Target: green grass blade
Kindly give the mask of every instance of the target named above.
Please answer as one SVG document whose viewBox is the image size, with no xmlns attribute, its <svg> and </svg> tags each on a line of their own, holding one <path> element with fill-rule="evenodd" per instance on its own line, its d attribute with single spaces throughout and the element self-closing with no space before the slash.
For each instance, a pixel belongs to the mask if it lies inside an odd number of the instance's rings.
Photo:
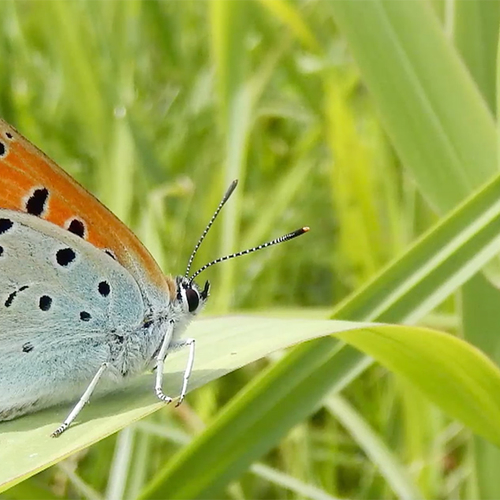
<svg viewBox="0 0 500 500">
<path fill-rule="evenodd" d="M 483 95 L 491 111 L 495 113 L 496 107 L 497 84 L 496 67 L 500 13 L 500 2 L 491 2 L 472 1 L 468 2 L 455 2 L 454 7 L 453 39 L 462 57 Z M 462 288 L 461 298 L 462 326 L 463 335 L 470 342 L 490 355 L 497 364 L 500 360 L 500 344 L 496 329 L 500 321 L 500 312 L 498 308 L 498 288 L 493 286 L 482 276 L 476 276 Z M 475 476 L 479 498 L 500 498 L 500 483 L 495 476 L 500 464 L 500 450 L 482 438 L 476 437 L 473 445 L 474 454 Z M 498 260 L 495 260 L 496 268 L 489 266 L 488 270 L 498 272 Z"/>
<path fill-rule="evenodd" d="M 227 2 L 223 0 L 216 0 L 210 4 L 212 35 L 213 42 L 212 47 L 219 89 L 220 123 L 225 145 L 224 169 L 223 182 L 226 187 L 235 179 L 244 177 L 252 113 L 252 95 L 247 76 L 248 64 L 248 52 L 244 46 L 245 40 L 244 34 L 247 28 L 246 19 L 250 5 L 246 2 Z M 238 203 L 243 186 L 241 186 L 232 197 L 232 203 L 221 215 L 223 227 L 220 249 L 222 256 L 234 252 L 237 239 L 237 229 L 240 225 L 241 210 Z M 218 269 L 221 286 L 215 299 L 216 309 L 227 310 L 231 302 L 232 290 L 234 290 L 234 266 L 222 266 Z"/>
<path fill-rule="evenodd" d="M 106 490 L 106 500 L 120 500 L 124 498 L 124 494 L 128 480 L 135 437 L 135 430 L 132 425 L 122 431 L 118 434 L 112 463 Z"/>
<path fill-rule="evenodd" d="M 257 475 L 261 478 L 265 479 L 290 491 L 303 498 L 314 500 L 338 500 L 319 488 L 304 483 L 289 475 L 261 464 L 252 464 L 251 472 Z"/>
<path fill-rule="evenodd" d="M 106 143 L 105 139 L 108 135 L 106 125 L 111 117 L 108 105 L 103 95 L 103 87 L 94 68 L 95 63 L 96 47 L 88 44 L 89 34 L 92 30 L 90 23 L 82 21 L 77 2 L 47 2 L 40 5 L 39 16 L 49 15 L 54 21 L 51 25 L 44 25 L 43 28 L 49 31 L 47 38 L 51 43 L 51 49 L 65 69 L 66 73 L 71 79 L 68 85 L 72 91 L 73 98 L 67 105 L 72 106 L 77 114 L 86 122 L 81 139 L 88 142 L 88 147 L 93 149 L 96 155 L 102 154 Z M 57 44 L 54 37 L 50 36 L 55 26 L 60 30 L 60 37 Z M 101 9 L 102 5 L 95 4 L 96 9 Z M 60 50 L 63 45 L 65 50 Z"/>
<path fill-rule="evenodd" d="M 382 326 L 336 321 L 274 319 L 251 317 L 227 317 L 198 322 L 193 329 L 198 339 L 197 367 L 193 374 L 192 387 L 196 388 L 243 365 L 260 358 L 273 351 L 301 341 L 332 334 L 345 338 L 376 356 L 397 371 L 403 371 L 407 364 L 398 365 L 398 359 L 406 361 L 402 355 L 391 361 L 393 354 L 381 341 L 373 343 L 373 335 L 382 340 L 397 338 L 404 346 L 406 339 L 425 338 L 427 342 L 413 343 L 410 348 L 414 356 L 422 356 L 423 363 L 417 363 L 411 378 L 425 381 L 425 372 L 432 378 L 443 362 L 440 357 L 453 350 L 455 364 L 447 364 L 441 388 L 449 395 L 442 404 L 444 408 L 493 441 L 500 442 L 498 398 L 493 397 L 500 382 L 500 375 L 474 349 L 450 336 L 419 328 Z M 176 459 L 173 467 L 176 471 L 167 483 L 168 492 L 160 491 L 155 484 L 149 488 L 149 495 L 175 498 L 212 496 L 240 464 L 241 447 L 252 447 L 254 454 L 262 450 L 255 449 L 256 436 L 268 431 L 269 421 L 258 417 L 280 402 L 281 418 L 273 420 L 276 434 L 281 434 L 299 413 L 306 414 L 322 389 L 321 379 L 327 375 L 335 380 L 347 367 L 340 362 L 333 370 L 328 365 L 331 352 L 327 349 L 318 350 L 319 343 L 310 343 L 307 347 L 309 359 L 294 360 L 293 352 L 280 366 L 288 374 L 285 378 L 276 370 L 260 378 L 270 390 L 261 392 L 258 384 L 235 400 L 201 438 L 212 451 L 204 460 L 190 463 L 190 446 L 181 454 L 189 460 Z M 37 472 L 163 406 L 154 399 L 151 376 L 145 375 L 133 382 L 125 393 L 108 395 L 106 399 L 97 400 L 83 413 L 81 422 L 57 439 L 50 438 L 50 432 L 67 412 L 65 408 L 52 409 L 2 424 L 0 431 L 0 463 L 0 491 L 10 487 L 29 475 Z M 167 365 L 167 389 L 174 394 L 186 360 L 176 352 Z M 462 372 L 453 373 L 453 367 L 461 369 L 460 358 L 475 369 L 470 371 L 478 376 L 485 391 L 470 395 L 471 381 L 459 377 Z M 234 426 L 234 414 L 256 397 L 260 400 L 253 410 L 241 415 L 242 419 Z M 289 397 L 289 384 L 301 386 L 304 397 L 298 399 Z M 337 350 L 342 344 L 331 338 L 325 338 L 324 343 Z M 425 361 L 434 361 L 435 350 L 431 346 L 438 343 L 440 348 L 432 370 Z M 196 472 L 197 482 L 188 481 L 180 471 L 191 476 Z M 123 491 L 124 485 L 121 479 L 115 487 Z M 473 419 L 466 410 L 474 408 Z M 295 351 L 295 355 L 303 356 L 302 351 Z M 452 400 L 460 402 L 453 405 L 447 403 Z M 374 349 L 381 344 L 380 353 Z M 236 438 L 240 446 L 233 446 Z M 313 379 L 310 372 L 314 364 Z M 165 484 L 162 477 L 159 486 Z M 428 392 L 434 393 L 424 384 Z M 266 445 L 260 440 L 261 447 Z"/>
<path fill-rule="evenodd" d="M 414 322 L 428 312 L 466 281 L 496 254 L 497 239 L 500 228 L 499 212 L 500 208 L 500 176 L 499 175 L 447 216 L 418 240 L 402 257 L 391 264 L 336 309 L 335 316 L 349 319 L 360 318 L 388 322 Z"/>
<path fill-rule="evenodd" d="M 496 362 L 500 362 L 500 345 L 497 332 L 499 323 L 498 302 L 498 290 L 482 276 L 478 274 L 462 288 L 462 316 L 464 337 L 485 352 Z M 498 498 L 500 494 L 500 483 L 494 476 L 500 462 L 500 449 L 481 438 L 476 438 L 474 445 L 475 466 L 477 482 L 480 493 L 480 498 Z"/>
<path fill-rule="evenodd" d="M 376 359 L 391 370 L 404 376 L 416 386 L 433 402 L 447 413 L 463 422 L 480 435 L 500 446 L 500 417 L 499 408 L 500 385 L 497 377 L 498 367 L 478 349 L 451 335 L 434 331 L 414 328 L 402 329 L 393 326 L 383 329 L 368 328 L 355 332 L 341 332 L 338 336 Z"/>
<path fill-rule="evenodd" d="M 498 30 L 498 2 L 441 0 L 406 2 L 388 0 L 331 2 L 286 0 L 250 2 L 140 2 L 28 2 L 0 1 L 2 78 L 0 86 L 0 113 L 128 221 L 168 273 L 182 272 L 187 256 L 234 171 L 242 183 L 225 217 L 217 223 L 196 258 L 199 265 L 225 252 L 253 245 L 298 224 L 312 225 L 309 237 L 206 272 L 215 289 L 209 307 L 220 311 L 233 304 L 243 308 L 335 303 L 375 273 L 436 220 L 416 190 L 413 178 L 436 210 L 446 213 L 497 170 L 493 129 L 492 33 Z M 319 408 L 327 391 L 343 388 L 371 363 L 363 354 L 328 337 L 292 350 L 301 371 L 294 380 L 278 363 L 277 394 L 286 385 L 289 399 L 302 398 L 296 412 L 257 408 L 260 401 L 271 401 L 271 392 L 240 410 L 261 419 L 255 439 L 238 457 L 237 435 L 234 439 L 235 464 L 219 484 L 219 490 L 271 446 L 264 463 L 304 482 L 284 492 L 277 475 L 261 480 L 250 472 L 225 490 L 228 498 L 323 496 L 321 488 L 337 497 L 392 498 L 395 491 L 353 441 L 323 409 L 290 432 L 290 428 Z M 473 456 L 470 435 L 436 409 L 405 381 L 377 377 L 384 370 L 375 368 L 350 387 L 348 394 L 410 468 L 409 472 L 425 496 L 436 499 L 486 497 L 483 485 L 494 476 L 497 460 L 487 451 L 476 450 L 482 495 L 471 493 Z M 404 257 L 338 309 L 345 318 L 414 321 L 476 270 L 496 245 L 494 223 L 480 209 L 480 227 L 462 214 L 464 226 L 453 233 L 446 219 Z M 115 435 L 68 459 L 67 475 L 58 466 L 10 489 L 8 498 L 42 498 L 105 495 Z M 198 390 L 179 411 L 160 411 L 147 421 L 174 433 L 180 428 L 195 441 L 203 426 L 193 422 L 212 422 L 221 405 L 274 359 L 287 360 L 279 353 Z M 135 499 L 154 471 L 181 447 L 180 440 L 161 441 L 138 431 L 127 467 L 123 467 L 115 484 L 116 496 Z M 472 280 L 470 293 L 482 294 L 463 305 L 469 315 L 489 314 L 465 320 L 467 339 L 494 352 L 495 315 L 490 312 L 499 293 L 487 285 L 476 287 Z M 121 415 L 121 394 L 88 406 L 80 420 L 97 426 L 94 441 L 145 413 Z M 23 455 L 30 475 L 39 458 L 29 445 L 18 442 L 13 454 L 3 455 L 0 468 Z M 67 407 L 19 420 L 34 425 L 59 422 Z M 452 318 L 451 331 L 460 330 L 455 296 L 439 307 Z M 445 36 L 427 4 L 446 10 Z M 152 402 L 150 374 L 144 384 L 131 387 Z M 118 121 L 112 112 L 124 106 L 127 115 Z M 199 449 L 200 465 L 213 450 Z M 394 144 L 388 144 L 379 116 Z M 319 486 L 317 491 L 302 489 L 305 484 Z M 119 423 L 107 420 L 117 410 Z M 123 491 L 126 468 L 132 472 Z M 281 397 L 275 404 L 289 411 Z M 171 388 L 178 389 L 179 373 Z"/>
<path fill-rule="evenodd" d="M 298 9 L 293 6 L 293 4 L 284 0 L 260 0 L 263 6 L 268 9 L 271 13 L 273 15 L 289 28 L 300 41 L 313 52 L 321 52 L 321 46 L 309 27 L 305 22 Z"/>
<path fill-rule="evenodd" d="M 453 47 L 446 38 L 428 2 L 412 2 L 385 0 L 372 0 L 367 2 L 346 1 L 329 3 L 337 24 L 348 40 L 349 46 L 363 74 L 363 78 L 380 110 L 384 124 L 402 161 L 411 171 L 423 195 L 439 210 L 446 211 L 453 207 L 496 172 L 496 146 L 494 121 L 474 83 Z M 473 123 L 474 133 L 470 132 Z"/>
<path fill-rule="evenodd" d="M 490 1 L 472 0 L 474 1 L 454 1 L 453 30 L 453 41 L 484 97 L 490 109 L 494 111 L 496 107 L 496 77 L 495 73 L 497 48 L 500 18 L 500 2 Z"/>
<path fill-rule="evenodd" d="M 424 497 L 412 480 L 403 464 L 398 461 L 395 455 L 364 419 L 348 401 L 338 395 L 329 395 L 325 402 L 325 408 L 329 410 L 348 431 L 354 438 L 361 448 L 371 459 L 374 464 L 380 471 L 397 496 L 401 499 L 411 500 Z"/>
</svg>

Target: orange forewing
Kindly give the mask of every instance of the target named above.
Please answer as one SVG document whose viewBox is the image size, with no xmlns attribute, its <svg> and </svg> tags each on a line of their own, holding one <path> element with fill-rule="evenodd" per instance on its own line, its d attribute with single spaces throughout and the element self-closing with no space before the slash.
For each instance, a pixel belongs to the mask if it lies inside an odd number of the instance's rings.
<svg viewBox="0 0 500 500">
<path fill-rule="evenodd" d="M 49 192 L 47 208 L 41 217 L 63 228 L 67 228 L 68 223 L 75 218 L 83 222 L 86 230 L 85 239 L 100 249 L 112 251 L 119 262 L 137 277 L 139 266 L 142 274 L 146 273 L 150 283 L 168 291 L 170 280 L 166 280 L 158 266 L 147 250 L 137 238 L 123 223 L 93 196 L 11 126 L 0 118 L 0 141 L 5 147 L 4 155 L 0 157 L 0 208 L 22 211 L 26 211 L 26 201 L 36 188 L 46 188 Z"/>
</svg>

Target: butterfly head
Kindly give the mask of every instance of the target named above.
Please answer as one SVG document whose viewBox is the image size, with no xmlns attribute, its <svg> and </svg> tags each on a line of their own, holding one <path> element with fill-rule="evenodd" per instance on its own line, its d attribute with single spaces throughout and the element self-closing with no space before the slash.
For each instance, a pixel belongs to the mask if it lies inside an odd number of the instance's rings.
<svg viewBox="0 0 500 500">
<path fill-rule="evenodd" d="M 177 293 L 177 301 L 185 313 L 195 315 L 202 310 L 208 298 L 210 289 L 210 282 L 206 281 L 202 290 L 194 281 L 182 276 L 178 276 L 176 279 Z"/>
</svg>

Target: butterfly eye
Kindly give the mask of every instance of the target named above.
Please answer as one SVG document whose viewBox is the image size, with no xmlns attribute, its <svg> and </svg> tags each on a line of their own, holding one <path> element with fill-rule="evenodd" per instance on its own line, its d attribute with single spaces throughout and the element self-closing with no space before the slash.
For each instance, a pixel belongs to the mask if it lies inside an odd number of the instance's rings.
<svg viewBox="0 0 500 500">
<path fill-rule="evenodd" d="M 190 288 L 186 289 L 186 297 L 188 304 L 189 312 L 193 312 L 198 308 L 199 304 L 199 297 L 198 293 L 194 290 Z"/>
</svg>

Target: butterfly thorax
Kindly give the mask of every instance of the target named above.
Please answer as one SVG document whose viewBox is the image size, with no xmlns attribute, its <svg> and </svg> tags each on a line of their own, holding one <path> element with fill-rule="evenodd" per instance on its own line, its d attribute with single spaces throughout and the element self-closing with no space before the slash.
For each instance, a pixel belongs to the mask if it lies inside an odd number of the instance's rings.
<svg viewBox="0 0 500 500">
<path fill-rule="evenodd" d="M 146 299 L 149 303 L 147 312 L 141 324 L 131 331 L 121 331 L 117 329 L 110 334 L 110 342 L 112 363 L 118 374 L 125 377 L 139 374 L 152 367 L 170 324 L 172 328 L 171 348 L 175 349 L 177 343 L 191 321 L 203 308 L 208 297 L 209 289 L 208 281 L 203 290 L 195 282 L 190 282 L 185 278 L 179 276 L 175 278 L 166 277 L 166 280 L 172 280 L 175 284 L 176 294 L 172 297 L 164 295 L 163 300 L 151 300 L 151 295 Z"/>
</svg>

